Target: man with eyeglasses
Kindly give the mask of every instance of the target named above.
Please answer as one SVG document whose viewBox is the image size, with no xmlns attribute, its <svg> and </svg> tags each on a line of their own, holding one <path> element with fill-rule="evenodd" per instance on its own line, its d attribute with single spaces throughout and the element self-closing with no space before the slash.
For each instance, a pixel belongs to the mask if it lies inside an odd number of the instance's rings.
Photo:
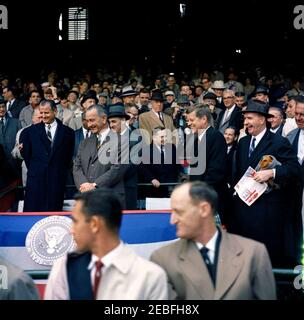
<svg viewBox="0 0 304 320">
<path fill-rule="evenodd" d="M 227 89 L 223 91 L 223 102 L 225 106 L 226 109 L 221 111 L 219 115 L 215 124 L 215 128 L 219 130 L 223 135 L 225 130 L 225 129 L 230 126 L 234 126 L 238 130 L 240 130 L 243 126 L 243 119 L 241 111 L 236 105 L 235 102 L 235 95 L 234 91 Z"/>
</svg>

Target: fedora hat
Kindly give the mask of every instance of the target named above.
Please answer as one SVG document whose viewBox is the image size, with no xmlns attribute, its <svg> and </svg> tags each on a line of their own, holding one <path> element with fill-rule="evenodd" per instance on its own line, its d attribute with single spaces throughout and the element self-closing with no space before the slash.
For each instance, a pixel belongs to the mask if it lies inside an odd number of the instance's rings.
<svg viewBox="0 0 304 320">
<path fill-rule="evenodd" d="M 126 119 L 126 120 L 130 119 L 130 116 L 125 113 L 125 109 L 123 104 L 119 103 L 117 103 L 109 106 L 108 119 L 114 117 L 121 117 Z"/>
<path fill-rule="evenodd" d="M 134 90 L 130 88 L 130 86 L 123 88 L 122 91 L 122 95 L 121 93 L 120 97 L 124 97 L 137 95 L 137 92 Z"/>
<path fill-rule="evenodd" d="M 213 82 L 212 89 L 219 89 L 223 90 L 226 89 L 226 86 L 225 86 L 223 81 L 221 80 L 216 80 Z"/>
<path fill-rule="evenodd" d="M 248 113 L 257 113 L 262 115 L 266 117 L 266 118 L 270 118 L 274 116 L 268 113 L 269 108 L 269 104 L 258 100 L 249 100 L 247 104 L 247 106 L 246 110 L 242 111 L 243 114 Z"/>
<path fill-rule="evenodd" d="M 159 90 L 154 90 L 152 93 L 152 95 L 150 99 L 150 100 L 159 101 L 163 102 L 164 100 L 162 92 Z"/>
<path fill-rule="evenodd" d="M 215 94 L 212 92 L 207 92 L 203 97 L 203 99 L 210 99 L 217 100 L 217 98 L 216 94 Z"/>
<path fill-rule="evenodd" d="M 255 95 L 259 93 L 264 93 L 262 94 L 268 95 L 269 93 L 269 89 L 267 87 L 260 85 L 258 86 L 257 86 L 255 91 L 254 94 Z"/>
</svg>

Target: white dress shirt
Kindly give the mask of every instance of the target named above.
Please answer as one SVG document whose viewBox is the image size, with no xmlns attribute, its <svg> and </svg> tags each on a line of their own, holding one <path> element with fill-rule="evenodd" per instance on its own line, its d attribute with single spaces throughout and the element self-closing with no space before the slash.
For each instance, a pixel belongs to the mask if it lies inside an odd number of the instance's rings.
<svg viewBox="0 0 304 320">
<path fill-rule="evenodd" d="M 216 243 L 219 231 L 217 229 L 215 233 L 213 236 L 208 242 L 205 246 L 202 244 L 198 242 L 196 242 L 196 245 L 200 251 L 203 247 L 205 247 L 209 249 L 207 253 L 211 263 L 213 264 L 214 262 L 215 257 Z"/>
<path fill-rule="evenodd" d="M 252 136 L 251 138 L 250 144 L 251 146 L 253 138 L 255 138 L 256 139 L 255 144 L 255 150 L 256 148 L 263 137 L 267 130 L 267 128 L 266 128 L 256 136 Z"/>
<path fill-rule="evenodd" d="M 106 137 L 109 133 L 110 132 L 110 128 L 108 126 L 108 128 L 98 134 L 97 138 L 99 139 L 100 145 L 101 145 Z"/>
<path fill-rule="evenodd" d="M 298 153 L 297 153 L 299 164 L 300 162 L 301 166 L 304 160 L 304 129 L 301 129 L 300 131 L 298 143 Z"/>
<path fill-rule="evenodd" d="M 55 120 L 56 121 L 52 121 L 54 122 L 50 124 L 51 126 L 50 130 L 52 138 L 52 142 L 54 139 L 57 127 L 57 121 Z M 46 134 L 47 134 L 49 129 L 48 128 L 49 124 L 45 124 L 45 126 Z"/>
<path fill-rule="evenodd" d="M 208 128 L 202 130 L 202 132 L 198 135 L 198 139 L 201 143 L 201 141 L 204 136 L 206 132 L 209 128 L 211 126 L 206 127 Z"/>
<path fill-rule="evenodd" d="M 84 139 L 86 138 L 86 135 L 88 131 L 88 139 L 91 135 L 91 131 L 86 129 L 83 127 L 82 127 Z"/>
</svg>

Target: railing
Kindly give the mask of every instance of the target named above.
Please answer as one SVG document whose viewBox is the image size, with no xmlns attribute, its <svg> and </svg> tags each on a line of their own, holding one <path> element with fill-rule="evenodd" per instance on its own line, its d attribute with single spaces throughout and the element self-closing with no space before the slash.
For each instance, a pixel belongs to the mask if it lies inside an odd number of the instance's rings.
<svg viewBox="0 0 304 320">
<path fill-rule="evenodd" d="M 291 269 L 273 269 L 274 276 L 275 276 L 277 292 L 277 298 L 280 300 L 304 300 L 304 289 L 296 289 L 293 283 L 296 276 L 300 275 L 301 271 L 295 271 Z M 25 272 L 34 280 L 47 280 L 49 275 L 50 271 L 46 270 L 30 270 Z"/>
</svg>

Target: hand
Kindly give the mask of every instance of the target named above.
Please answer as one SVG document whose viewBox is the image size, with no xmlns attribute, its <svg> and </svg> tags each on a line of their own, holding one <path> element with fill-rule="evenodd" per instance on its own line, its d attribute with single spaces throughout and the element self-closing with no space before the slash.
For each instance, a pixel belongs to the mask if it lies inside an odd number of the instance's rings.
<svg viewBox="0 0 304 320">
<path fill-rule="evenodd" d="M 258 182 L 261 183 L 266 182 L 270 179 L 273 178 L 273 170 L 271 169 L 267 169 L 269 170 L 263 170 L 259 171 L 254 175 L 253 179 Z"/>
<path fill-rule="evenodd" d="M 22 143 L 18 145 L 18 149 L 21 151 L 23 147 L 23 144 Z"/>
<path fill-rule="evenodd" d="M 159 188 L 160 184 L 160 183 L 157 179 L 153 179 L 151 182 L 154 187 Z"/>
<path fill-rule="evenodd" d="M 93 183 L 84 183 L 80 185 L 80 189 L 79 190 L 81 193 L 89 191 L 95 189 L 95 184 Z"/>
</svg>

